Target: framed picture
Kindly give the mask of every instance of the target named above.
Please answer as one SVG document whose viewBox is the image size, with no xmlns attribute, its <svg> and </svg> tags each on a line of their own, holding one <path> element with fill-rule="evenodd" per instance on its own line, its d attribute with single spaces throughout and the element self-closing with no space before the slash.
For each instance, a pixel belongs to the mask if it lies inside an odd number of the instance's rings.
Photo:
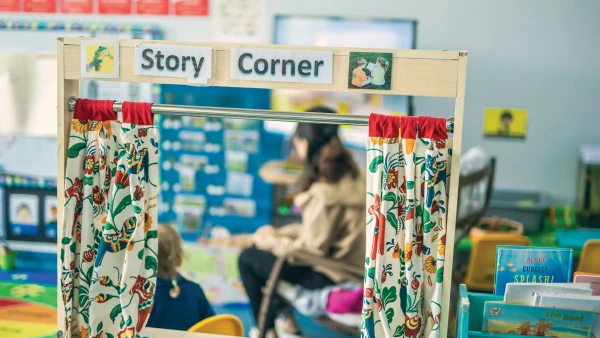
<svg viewBox="0 0 600 338">
<path fill-rule="evenodd" d="M 527 123 L 528 113 L 527 109 L 521 108 L 511 108 L 489 107 L 484 108 L 484 119 L 483 128 L 484 136 L 491 137 L 516 138 L 525 138 L 527 133 Z"/>
<path fill-rule="evenodd" d="M 57 228 L 58 208 L 57 196 L 45 196 L 44 201 L 44 232 L 46 237 L 51 238 L 57 238 L 58 230 Z"/>
<path fill-rule="evenodd" d="M 391 90 L 392 81 L 393 53 L 363 52 L 350 52 L 349 61 L 348 88 L 353 89 Z"/>
<path fill-rule="evenodd" d="M 16 193 L 8 195 L 8 212 L 9 218 L 8 227 L 9 233 L 19 236 L 26 236 L 37 237 L 39 234 L 39 220 L 40 216 L 39 203 L 39 196 L 31 194 L 26 194 Z"/>
<path fill-rule="evenodd" d="M 119 78 L 119 72 L 120 68 L 119 61 L 119 40 L 81 40 L 81 78 Z"/>
</svg>

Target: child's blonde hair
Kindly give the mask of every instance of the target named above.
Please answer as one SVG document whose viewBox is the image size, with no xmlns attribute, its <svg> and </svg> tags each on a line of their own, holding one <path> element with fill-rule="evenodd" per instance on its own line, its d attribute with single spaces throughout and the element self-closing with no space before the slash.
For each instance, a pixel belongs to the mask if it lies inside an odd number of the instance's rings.
<svg viewBox="0 0 600 338">
<path fill-rule="evenodd" d="M 176 298 L 179 294 L 179 288 L 177 284 L 177 274 L 180 261 L 183 256 L 183 246 L 181 237 L 173 227 L 168 225 L 159 224 L 158 229 L 158 270 L 157 274 L 159 278 L 166 278 L 170 279 L 174 287 L 170 292 L 171 297 Z"/>
<path fill-rule="evenodd" d="M 389 61 L 386 59 L 382 57 L 378 57 L 377 60 L 378 63 L 384 68 L 384 72 L 388 72 L 387 71 L 389 67 Z"/>
</svg>

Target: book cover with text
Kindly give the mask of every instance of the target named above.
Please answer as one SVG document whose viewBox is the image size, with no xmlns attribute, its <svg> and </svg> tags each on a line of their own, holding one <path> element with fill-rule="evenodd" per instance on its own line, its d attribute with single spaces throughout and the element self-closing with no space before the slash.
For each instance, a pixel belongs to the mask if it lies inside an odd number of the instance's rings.
<svg viewBox="0 0 600 338">
<path fill-rule="evenodd" d="M 489 301 L 485 303 L 484 310 L 483 331 L 489 333 L 512 334 L 512 335 L 531 336 L 553 337 L 558 338 L 586 338 L 590 337 L 591 329 L 594 322 L 595 316 L 594 312 L 530 306 Z"/>
<path fill-rule="evenodd" d="M 591 284 L 591 288 L 593 292 L 592 294 L 595 296 L 600 296 L 600 274 L 589 273 L 585 272 L 576 271 L 574 274 L 574 278 L 573 283 L 589 283 Z"/>
<path fill-rule="evenodd" d="M 572 249 L 552 248 L 546 248 L 519 246 L 504 246 L 498 245 L 496 251 L 496 260 L 495 283 L 494 292 L 498 295 L 504 295 L 505 289 L 507 283 L 567 283 L 571 281 L 573 254 Z"/>
</svg>

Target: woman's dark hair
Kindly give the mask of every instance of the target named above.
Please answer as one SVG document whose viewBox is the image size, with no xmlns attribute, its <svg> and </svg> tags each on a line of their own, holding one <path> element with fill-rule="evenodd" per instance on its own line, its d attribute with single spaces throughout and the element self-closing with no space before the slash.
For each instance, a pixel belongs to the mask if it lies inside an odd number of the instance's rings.
<svg viewBox="0 0 600 338">
<path fill-rule="evenodd" d="M 340 181 L 342 177 L 348 174 L 355 178 L 358 176 L 359 171 L 350 153 L 343 145 L 338 135 L 338 126 L 331 124 L 321 124 L 299 123 L 293 137 L 303 138 L 308 141 L 308 148 L 305 165 L 306 166 L 304 175 L 300 182 L 301 187 L 303 191 L 307 190 L 316 182 L 322 180 L 328 183 L 336 183 Z M 306 110 L 309 112 L 326 113 L 335 114 L 336 112 L 329 108 L 318 106 Z"/>
</svg>

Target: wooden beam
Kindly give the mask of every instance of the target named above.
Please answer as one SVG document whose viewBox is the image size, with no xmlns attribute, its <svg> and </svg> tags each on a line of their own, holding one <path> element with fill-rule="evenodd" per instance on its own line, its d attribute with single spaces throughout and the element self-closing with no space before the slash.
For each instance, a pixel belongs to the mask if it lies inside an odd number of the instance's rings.
<svg viewBox="0 0 600 338">
<path fill-rule="evenodd" d="M 448 323 L 450 312 L 450 298 L 453 267 L 454 245 L 458 203 L 458 192 L 460 173 L 460 163 L 462 143 L 464 109 L 466 82 L 467 60 L 467 53 L 463 52 L 460 56 L 458 63 L 457 94 L 455 104 L 453 141 L 452 148 L 451 173 L 449 189 L 448 211 L 446 227 L 446 239 L 443 282 L 442 289 L 442 314 L 440 324 L 440 331 L 441 337 L 445 337 L 448 333 Z"/>
<path fill-rule="evenodd" d="M 57 79 L 58 83 L 57 92 L 57 148 L 58 156 L 57 187 L 58 210 L 57 219 L 57 258 L 58 283 L 57 316 L 57 328 L 64 333 L 63 338 L 69 338 L 70 334 L 65 331 L 65 315 L 60 282 L 61 272 L 60 250 L 62 246 L 61 241 L 63 234 L 64 210 L 64 193 L 67 153 L 72 115 L 68 108 L 68 101 L 70 97 L 79 95 L 79 80 L 68 80 L 64 79 L 64 42 L 63 38 L 58 38 L 57 45 L 57 65 L 58 73 Z"/>
<path fill-rule="evenodd" d="M 134 67 L 135 45 L 141 43 L 172 44 L 213 48 L 213 60 L 215 72 L 214 80 L 210 86 L 261 88 L 291 90 L 309 90 L 398 95 L 449 97 L 456 97 L 458 57 L 459 52 L 441 51 L 393 50 L 381 50 L 344 48 L 259 45 L 213 44 L 180 43 L 156 41 L 128 40 L 120 40 L 120 79 L 96 79 L 98 80 L 124 82 L 138 82 L 168 84 L 187 84 L 186 79 L 172 77 L 138 76 L 134 75 Z M 295 83 L 263 81 L 230 80 L 230 49 L 238 47 L 252 48 L 330 51 L 334 53 L 334 71 L 332 84 Z M 349 55 L 351 51 L 389 52 L 393 54 L 391 90 L 374 90 L 348 89 Z M 72 80 L 81 80 L 80 38 L 65 38 L 69 43 L 65 45 L 64 57 L 65 61 L 65 78 Z"/>
</svg>

